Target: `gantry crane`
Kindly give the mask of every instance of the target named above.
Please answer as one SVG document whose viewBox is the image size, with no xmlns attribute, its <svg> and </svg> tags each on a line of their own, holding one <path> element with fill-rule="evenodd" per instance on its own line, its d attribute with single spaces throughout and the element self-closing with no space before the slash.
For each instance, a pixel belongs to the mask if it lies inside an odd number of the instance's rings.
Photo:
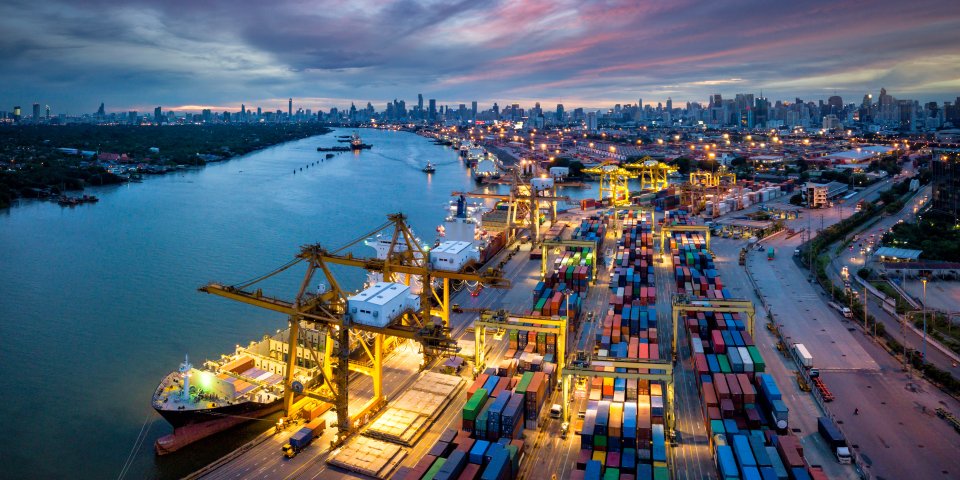
<svg viewBox="0 0 960 480">
<path fill-rule="evenodd" d="M 389 220 L 375 230 L 331 251 L 319 245 L 303 246 L 294 260 L 267 274 L 242 284 L 228 285 L 211 283 L 201 287 L 202 291 L 288 315 L 289 331 L 284 386 L 284 416 L 291 417 L 295 395 L 302 395 L 334 404 L 337 416 L 338 436 L 334 444 L 340 444 L 354 429 L 356 420 L 376 411 L 385 404 L 382 381 L 385 338 L 390 337 L 412 340 L 421 344 L 426 364 L 435 357 L 457 351 L 456 341 L 450 337 L 450 280 L 475 281 L 494 288 L 509 288 L 510 283 L 499 270 L 490 269 L 477 273 L 434 269 L 430 266 L 427 251 L 418 242 L 406 224 L 406 217 L 400 213 L 387 216 Z M 393 279 L 395 274 L 402 274 L 408 285 L 412 276 L 419 276 L 422 284 L 420 309 L 404 311 L 383 327 L 374 326 L 353 322 L 347 310 L 348 295 L 330 269 L 330 265 L 345 265 L 382 273 L 385 280 Z M 294 381 L 300 324 L 324 333 L 324 350 L 321 365 L 322 383 L 316 388 Z M 295 299 L 291 301 L 265 296 L 261 289 L 250 289 L 256 284 L 301 263 L 306 263 L 307 269 Z M 348 408 L 349 371 L 373 377 L 374 397 L 351 418 Z M 344 251 L 366 239 L 392 227 L 393 233 L 390 248 L 384 259 L 360 258 Z M 329 287 L 327 291 L 313 295 L 306 290 L 319 271 Z M 442 281 L 442 293 L 434 287 L 434 278 Z M 434 316 L 441 318 L 439 323 L 430 320 Z"/>
<path fill-rule="evenodd" d="M 495 194 L 480 192 L 452 192 L 451 195 L 485 199 L 493 199 L 507 202 L 508 207 L 506 233 L 508 242 L 514 238 L 516 227 L 526 224 L 531 230 L 534 236 L 534 241 L 539 241 L 540 232 L 539 211 L 545 206 L 551 210 L 551 221 L 555 222 L 557 217 L 557 201 L 563 201 L 570 202 L 570 197 L 557 195 L 556 188 L 564 184 L 554 182 L 549 188 L 537 188 L 534 184 L 535 178 L 528 181 L 520 173 L 515 171 L 510 193 L 506 194 Z M 529 215 L 529 221 L 522 220 Z"/>
<path fill-rule="evenodd" d="M 677 171 L 677 167 L 662 163 L 647 156 L 636 162 L 623 165 L 625 169 L 637 172 L 639 176 L 640 186 L 641 190 L 648 190 L 658 191 L 667 187 L 669 183 L 669 175 Z"/>
<path fill-rule="evenodd" d="M 599 176 L 599 185 L 598 200 L 602 202 L 605 198 L 609 198 L 612 206 L 628 205 L 630 202 L 628 181 L 632 178 L 637 178 L 639 174 L 625 169 L 615 162 L 611 161 L 607 161 L 596 167 L 588 168 L 582 170 L 583 173 Z"/>
</svg>

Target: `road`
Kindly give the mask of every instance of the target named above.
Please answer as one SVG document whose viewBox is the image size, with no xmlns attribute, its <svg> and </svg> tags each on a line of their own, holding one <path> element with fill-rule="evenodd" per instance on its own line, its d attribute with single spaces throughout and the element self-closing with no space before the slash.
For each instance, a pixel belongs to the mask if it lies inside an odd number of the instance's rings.
<svg viewBox="0 0 960 480">
<path fill-rule="evenodd" d="M 888 478 L 955 478 L 960 469 L 960 458 L 954 454 L 960 450 L 960 438 L 939 419 L 930 419 L 922 413 L 943 405 L 956 412 L 959 404 L 922 380 L 908 377 L 900 370 L 898 362 L 865 336 L 849 321 L 827 306 L 828 298 L 818 285 L 811 284 L 808 275 L 787 252 L 792 252 L 800 242 L 799 235 L 788 238 L 782 234 L 763 242 L 782 254 L 767 262 L 765 254 L 755 251 L 748 255 L 747 267 L 756 280 L 762 295 L 790 341 L 804 343 L 808 348 L 828 387 L 837 399 L 825 406 L 838 421 L 856 451 L 866 460 L 873 476 Z M 717 256 L 732 259 L 738 248 L 723 247 L 725 240 L 715 242 L 715 250 L 727 252 Z M 860 409 L 861 415 L 853 416 L 853 409 Z M 810 432 L 809 427 L 802 427 L 804 432 Z M 791 423 L 797 418 L 791 413 Z"/>
<path fill-rule="evenodd" d="M 856 475 L 852 468 L 843 466 L 838 464 L 817 432 L 817 417 L 824 415 L 809 393 L 800 390 L 796 378 L 796 371 L 793 362 L 776 348 L 777 338 L 769 329 L 765 329 L 767 314 L 743 267 L 739 266 L 738 259 L 739 249 L 747 243 L 741 240 L 718 239 L 713 241 L 712 249 L 715 255 L 715 264 L 725 285 L 734 297 L 752 301 L 756 309 L 756 322 L 754 336 L 755 343 L 766 363 L 767 372 L 774 376 L 789 410 L 789 429 L 801 439 L 806 457 L 811 464 L 823 466 L 830 479 L 854 479 Z M 755 253 L 750 261 L 765 261 L 765 254 Z"/>
</svg>

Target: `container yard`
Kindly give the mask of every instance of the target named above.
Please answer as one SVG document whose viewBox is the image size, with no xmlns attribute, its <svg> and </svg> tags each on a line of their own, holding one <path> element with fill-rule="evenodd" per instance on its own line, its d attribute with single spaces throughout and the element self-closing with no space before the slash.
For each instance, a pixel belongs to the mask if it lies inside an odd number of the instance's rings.
<svg viewBox="0 0 960 480">
<path fill-rule="evenodd" d="M 334 437 L 324 463 L 336 474 L 399 479 L 515 479 L 660 480 L 695 477 L 677 469 L 678 414 L 684 425 L 698 424 L 706 433 L 700 450 L 689 450 L 707 478 L 791 480 L 822 477 L 823 472 L 806 463 L 800 441 L 790 430 L 790 411 L 754 340 L 753 303 L 732 297 L 716 267 L 709 246 L 709 231 L 677 207 L 680 194 L 668 189 L 649 196 L 653 207 L 632 207 L 615 211 L 593 201 L 580 201 L 581 209 L 553 222 L 532 243 L 529 234 L 501 234 L 509 245 L 495 259 L 504 270 L 468 278 L 493 284 L 509 277 L 517 282 L 502 293 L 482 293 L 480 288 L 428 299 L 399 284 L 397 297 L 405 300 L 382 315 L 351 297 L 357 306 L 356 320 L 369 328 L 391 329 L 411 310 L 427 309 L 437 299 L 445 309 L 456 301 L 447 334 L 459 348 L 428 351 L 423 329 L 413 339 L 421 344 L 426 371 L 388 398 L 375 391 L 383 400 L 351 416 L 361 427 L 344 437 Z M 425 269 L 438 276 L 460 279 L 464 268 L 477 262 L 478 254 L 468 242 L 448 241 L 435 246 Z M 687 408 L 678 409 L 675 389 L 681 388 Z M 685 356 L 679 356 L 677 342 L 682 333 Z M 510 211 L 501 201 L 493 212 Z M 417 275 L 413 268 L 401 272 Z"/>
</svg>

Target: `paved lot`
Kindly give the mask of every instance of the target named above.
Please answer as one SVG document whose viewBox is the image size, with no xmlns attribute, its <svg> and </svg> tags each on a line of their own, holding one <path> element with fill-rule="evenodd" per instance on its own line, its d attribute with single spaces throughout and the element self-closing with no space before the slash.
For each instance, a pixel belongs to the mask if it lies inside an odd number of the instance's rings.
<svg viewBox="0 0 960 480">
<path fill-rule="evenodd" d="M 960 312 L 960 282 L 952 281 L 935 280 L 927 283 L 926 288 L 926 303 L 928 308 L 948 312 Z M 912 297 L 920 303 L 923 304 L 923 284 L 918 280 L 908 280 L 901 284 L 902 288 Z"/>
</svg>

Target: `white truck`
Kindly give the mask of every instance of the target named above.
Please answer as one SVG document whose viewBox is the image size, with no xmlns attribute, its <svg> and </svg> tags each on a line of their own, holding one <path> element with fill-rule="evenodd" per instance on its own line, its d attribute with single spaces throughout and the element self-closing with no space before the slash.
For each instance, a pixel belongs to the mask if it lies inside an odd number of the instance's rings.
<svg viewBox="0 0 960 480">
<path fill-rule="evenodd" d="M 850 308 L 842 306 L 835 302 L 829 302 L 829 305 L 836 310 L 841 313 L 842 316 L 849 319 L 853 317 L 853 314 Z"/>
</svg>

